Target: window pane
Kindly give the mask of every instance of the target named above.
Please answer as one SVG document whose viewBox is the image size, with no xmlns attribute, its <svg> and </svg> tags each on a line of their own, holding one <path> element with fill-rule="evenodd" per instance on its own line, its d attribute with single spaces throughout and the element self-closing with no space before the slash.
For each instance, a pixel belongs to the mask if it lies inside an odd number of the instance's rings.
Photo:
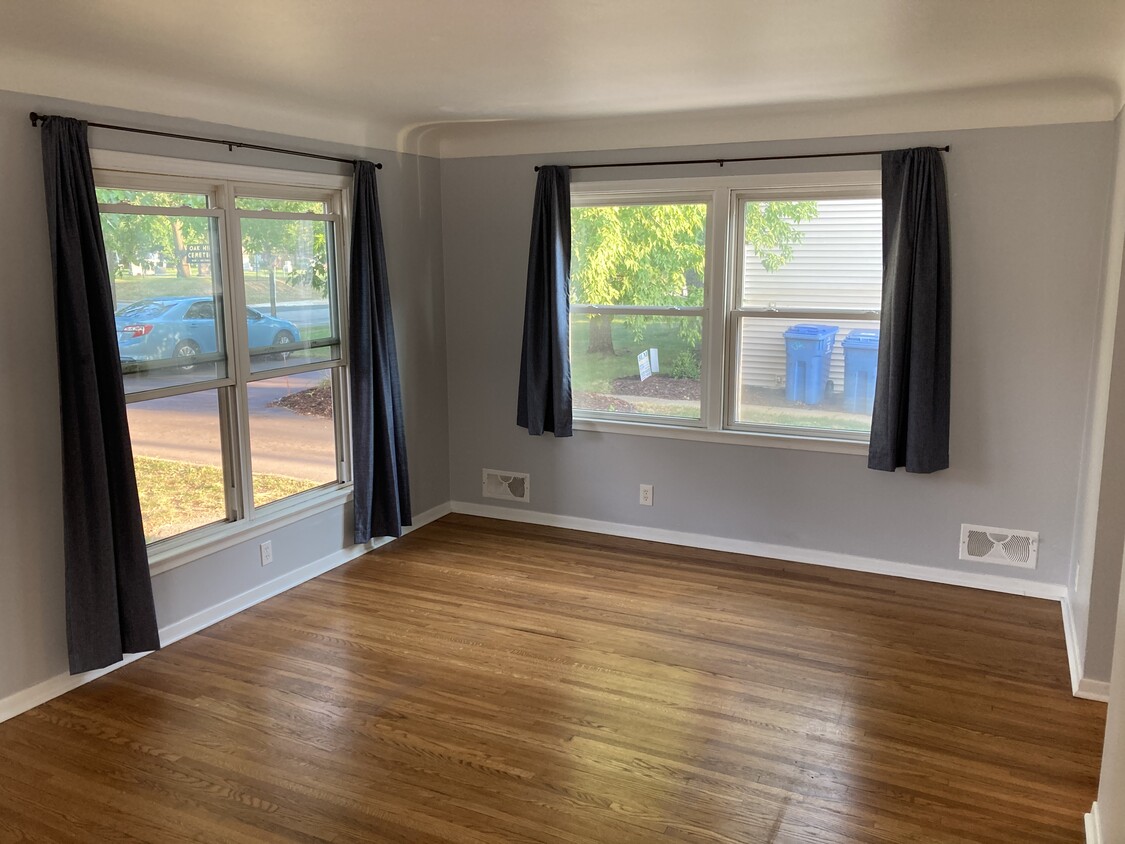
<svg viewBox="0 0 1125 844">
<path fill-rule="evenodd" d="M 740 327 L 737 392 L 736 421 L 742 424 L 811 428 L 831 432 L 869 432 L 874 393 L 880 322 L 873 320 L 793 321 L 775 318 L 742 318 Z"/>
<path fill-rule="evenodd" d="M 330 369 L 254 381 L 247 385 L 254 503 L 256 507 L 323 485 L 338 482 L 338 468 L 334 416 L 334 396 Z"/>
<path fill-rule="evenodd" d="M 881 306 L 882 268 L 882 211 L 880 198 L 861 199 L 748 202 L 742 202 L 743 252 L 742 306 L 748 308 L 797 308 L 809 310 L 848 309 L 862 311 L 878 311 Z"/>
<path fill-rule="evenodd" d="M 577 304 L 667 307 L 703 307 L 707 207 L 703 204 L 614 205 L 572 208 L 572 245 L 571 290 L 572 302 Z"/>
<path fill-rule="evenodd" d="M 699 419 L 701 415 L 701 342 L 703 322 L 701 317 L 667 317 L 590 315 L 575 313 L 571 315 L 571 355 L 574 410 L 622 414 Z"/>
<path fill-rule="evenodd" d="M 146 539 L 149 543 L 168 538 L 198 527 L 227 520 L 226 488 L 222 457 L 217 389 L 128 404 L 127 413 Z"/>
<path fill-rule="evenodd" d="M 96 193 L 98 202 L 106 204 L 128 204 L 148 207 L 205 209 L 209 207 L 208 196 L 205 194 L 147 191 L 98 187 Z"/>
<path fill-rule="evenodd" d="M 103 213 L 101 220 L 113 286 L 118 344 L 127 393 L 184 383 L 209 380 L 227 375 L 222 312 L 222 286 L 219 259 L 217 222 L 215 218 L 157 214 Z"/>
<path fill-rule="evenodd" d="M 302 363 L 339 359 L 339 334 L 336 307 L 336 277 L 333 224 L 326 221 L 261 219 L 241 219 L 246 302 L 249 306 L 247 316 L 252 371 L 257 372 Z"/>
<path fill-rule="evenodd" d="M 275 199 L 239 196 L 235 200 L 235 207 L 240 210 L 259 211 L 271 211 L 295 213 L 308 213 L 323 214 L 327 213 L 327 204 L 323 201 L 296 199 Z"/>
</svg>

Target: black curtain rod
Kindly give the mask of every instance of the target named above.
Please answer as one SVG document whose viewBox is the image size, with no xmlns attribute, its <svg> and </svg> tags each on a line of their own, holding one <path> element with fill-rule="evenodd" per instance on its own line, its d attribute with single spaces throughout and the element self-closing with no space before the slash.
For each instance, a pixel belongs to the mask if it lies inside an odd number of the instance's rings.
<svg viewBox="0 0 1125 844">
<path fill-rule="evenodd" d="M 636 161 L 632 162 L 570 165 L 571 170 L 629 167 L 710 164 L 717 164 L 721 167 L 728 163 L 827 158 L 881 155 L 885 150 L 811 154 L 802 154 L 748 157 L 726 158 L 717 158 L 663 161 Z M 950 145 L 936 148 L 944 152 L 950 152 Z M 539 170 L 541 166 L 535 166 L 535 171 Z"/>
<path fill-rule="evenodd" d="M 242 142 L 144 129 L 139 128 L 92 122 L 86 124 L 91 127 L 148 135 L 223 145 L 231 151 L 235 148 L 256 150 L 336 162 L 353 165 L 355 160 L 319 154 Z M 32 111 L 29 116 L 33 127 L 38 127 L 39 123 L 56 115 L 42 115 Z M 373 165 L 378 169 L 382 169 L 382 164 L 378 162 Z"/>
</svg>

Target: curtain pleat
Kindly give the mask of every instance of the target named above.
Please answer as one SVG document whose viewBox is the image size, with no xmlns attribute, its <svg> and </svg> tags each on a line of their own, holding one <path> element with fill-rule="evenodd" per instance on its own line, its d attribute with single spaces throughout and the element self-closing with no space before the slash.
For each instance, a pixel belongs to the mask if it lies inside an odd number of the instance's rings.
<svg viewBox="0 0 1125 844">
<path fill-rule="evenodd" d="M 63 526 L 65 558 L 67 636 L 71 674 L 109 666 L 126 654 L 156 650 L 160 646 L 126 411 L 113 311 L 111 283 L 100 224 L 85 123 L 69 118 L 49 117 L 42 126 L 44 180 L 54 275 L 63 455 Z"/>
<path fill-rule="evenodd" d="M 569 350 L 569 285 L 571 234 L 570 203 L 570 170 L 564 166 L 544 166 L 539 169 L 535 196 L 527 278 L 517 416 L 517 424 L 534 436 L 549 431 L 557 437 L 572 437 L 572 395 Z"/>
<path fill-rule="evenodd" d="M 402 535 L 402 527 L 411 525 L 411 507 L 400 382 L 376 179 L 376 168 L 370 161 L 355 161 L 353 233 L 351 242 L 349 372 L 351 389 L 354 499 L 354 541 L 360 544 L 377 537 Z"/>
<path fill-rule="evenodd" d="M 940 151 L 931 147 L 890 151 L 882 155 L 883 238 L 884 272 L 880 342 L 868 467 L 889 472 L 904 466 L 907 472 L 930 473 L 949 467 L 950 370 L 951 366 L 951 287 L 948 203 L 944 166 Z"/>
</svg>

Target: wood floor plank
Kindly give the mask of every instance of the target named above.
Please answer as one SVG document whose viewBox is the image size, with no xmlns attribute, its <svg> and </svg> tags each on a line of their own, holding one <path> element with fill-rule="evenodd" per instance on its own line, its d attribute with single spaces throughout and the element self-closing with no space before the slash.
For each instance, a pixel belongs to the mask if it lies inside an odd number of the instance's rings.
<svg viewBox="0 0 1125 844">
<path fill-rule="evenodd" d="M 1060 614 L 1054 602 L 713 552 L 451 515 L 379 550 L 0 725 L 0 842 L 46 841 L 559 842 L 708 842 L 880 842 L 1080 842 L 1083 818 L 1095 794 L 1105 706 L 1071 696 Z"/>
</svg>

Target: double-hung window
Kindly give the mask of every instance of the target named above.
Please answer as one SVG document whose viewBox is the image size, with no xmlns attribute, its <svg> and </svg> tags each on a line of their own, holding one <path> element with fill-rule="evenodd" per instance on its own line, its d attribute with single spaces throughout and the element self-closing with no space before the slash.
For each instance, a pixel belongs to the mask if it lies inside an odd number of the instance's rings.
<svg viewBox="0 0 1125 844">
<path fill-rule="evenodd" d="M 297 511 L 342 492 L 349 479 L 341 267 L 344 263 L 342 220 L 345 187 L 333 178 L 303 180 L 305 184 L 237 179 L 158 175 L 98 168 L 95 180 L 114 298 L 117 337 L 146 539 L 154 551 L 174 551 L 239 533 L 242 527 Z"/>
<path fill-rule="evenodd" d="M 877 362 L 882 281 L 881 204 L 878 172 L 779 177 L 739 177 L 621 183 L 575 183 L 572 187 L 571 353 L 574 406 L 578 427 L 777 444 L 793 443 L 860 449 L 869 437 Z"/>
</svg>

